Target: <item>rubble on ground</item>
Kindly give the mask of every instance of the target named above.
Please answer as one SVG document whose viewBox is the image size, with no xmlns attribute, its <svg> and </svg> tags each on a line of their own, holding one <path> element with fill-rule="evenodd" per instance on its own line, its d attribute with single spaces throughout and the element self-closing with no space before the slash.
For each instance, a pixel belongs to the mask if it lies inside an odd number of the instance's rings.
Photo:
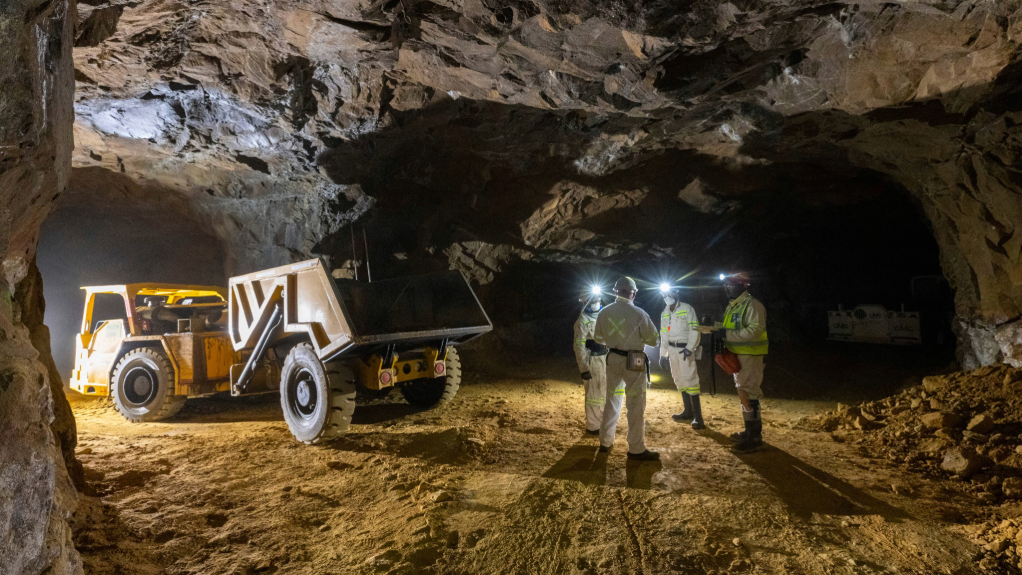
<svg viewBox="0 0 1022 575">
<path fill-rule="evenodd" d="M 988 366 L 971 371 L 928 377 L 890 397 L 856 406 L 840 405 L 836 410 L 801 420 L 798 427 L 829 433 L 834 440 L 856 444 L 872 456 L 886 458 L 930 478 L 957 481 L 988 511 L 989 521 L 965 527 L 973 541 L 982 547 L 975 558 L 982 572 L 1022 572 L 1022 538 L 1018 538 L 1022 521 L 1022 508 L 1012 503 L 1022 497 L 1022 371 L 1008 366 Z"/>
</svg>

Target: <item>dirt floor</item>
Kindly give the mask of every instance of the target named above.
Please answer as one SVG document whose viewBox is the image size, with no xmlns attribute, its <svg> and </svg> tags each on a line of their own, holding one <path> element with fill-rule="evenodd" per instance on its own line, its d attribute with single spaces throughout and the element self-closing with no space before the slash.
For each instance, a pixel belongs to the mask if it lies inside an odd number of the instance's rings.
<svg viewBox="0 0 1022 575">
<path fill-rule="evenodd" d="M 79 452 L 95 495 L 86 499 L 75 517 L 76 540 L 88 574 L 201 573 L 551 573 L 719 573 L 974 573 L 978 546 L 968 541 L 964 527 L 976 515 L 976 502 L 954 481 L 926 480 L 885 459 L 873 458 L 822 433 L 792 429 L 795 420 L 835 407 L 833 402 L 766 399 L 763 403 L 767 449 L 740 457 L 729 452 L 727 435 L 742 423 L 735 395 L 703 399 L 709 429 L 699 432 L 670 420 L 681 398 L 662 380 L 648 394 L 647 443 L 664 454 L 660 463 L 627 462 L 624 417 L 613 452 L 597 454 L 597 439 L 582 433 L 583 393 L 570 358 L 516 378 L 470 377 L 449 407 L 430 411 L 413 410 L 398 395 L 359 406 L 350 433 L 328 445 L 309 447 L 294 442 L 283 421 L 277 396 L 194 398 L 172 421 L 130 425 L 103 401 L 73 400 L 80 435 Z"/>
</svg>

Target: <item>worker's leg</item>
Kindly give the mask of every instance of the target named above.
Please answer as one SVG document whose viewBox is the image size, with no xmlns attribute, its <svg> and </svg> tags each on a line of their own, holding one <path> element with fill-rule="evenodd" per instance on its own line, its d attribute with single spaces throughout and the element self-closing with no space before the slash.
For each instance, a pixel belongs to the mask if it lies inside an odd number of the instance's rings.
<svg viewBox="0 0 1022 575">
<path fill-rule="evenodd" d="M 625 395 L 625 382 L 624 378 L 626 357 L 615 354 L 609 354 L 606 358 L 606 399 L 601 427 L 600 442 L 602 446 L 609 447 L 613 445 L 617 425 Z"/>
<path fill-rule="evenodd" d="M 591 379 L 585 382 L 585 399 L 586 429 L 591 431 L 600 429 L 602 425 L 604 407 L 606 403 L 606 356 L 591 356 L 589 360 Z"/>
<path fill-rule="evenodd" d="M 692 403 L 689 395 L 686 390 L 685 374 L 682 357 L 679 348 L 669 347 L 668 356 L 671 370 L 672 378 L 676 387 L 680 393 L 683 401 L 683 412 L 671 415 L 675 421 L 690 421 L 693 417 Z"/>
<path fill-rule="evenodd" d="M 647 377 L 645 372 L 624 371 L 625 387 L 625 403 L 627 411 L 628 430 L 627 435 L 629 453 L 638 454 L 646 451 L 646 446 L 644 440 L 645 425 L 644 418 L 646 403 L 646 395 Z"/>
<path fill-rule="evenodd" d="M 760 408 L 760 399 L 762 395 L 761 385 L 763 380 L 764 356 L 738 355 L 742 367 L 740 372 L 735 376 L 736 384 L 742 405 L 742 413 L 745 426 L 745 433 L 740 435 L 736 448 L 743 450 L 751 450 L 762 444 L 762 424 Z"/>
<path fill-rule="evenodd" d="M 691 353 L 686 360 L 679 350 L 678 357 L 678 369 L 679 375 L 677 380 L 679 389 L 688 400 L 686 406 L 690 412 L 690 418 L 692 422 L 692 427 L 696 429 L 703 429 L 704 427 L 701 410 L 700 385 L 695 355 Z"/>
</svg>

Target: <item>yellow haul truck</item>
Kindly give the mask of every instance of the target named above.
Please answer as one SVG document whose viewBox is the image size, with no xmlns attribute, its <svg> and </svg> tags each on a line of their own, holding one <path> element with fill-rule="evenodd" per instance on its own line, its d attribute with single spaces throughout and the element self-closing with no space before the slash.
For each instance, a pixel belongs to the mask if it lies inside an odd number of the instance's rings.
<svg viewBox="0 0 1022 575">
<path fill-rule="evenodd" d="M 233 396 L 279 391 L 285 419 L 296 438 L 309 444 L 337 436 L 348 428 L 355 406 L 356 384 L 381 393 L 397 387 L 410 404 L 428 408 L 454 397 L 461 382 L 461 364 L 454 346 L 491 330 L 492 325 L 467 282 L 458 271 L 365 283 L 332 279 L 321 261 L 315 259 L 231 278 L 229 288 L 146 284 L 86 287 L 86 304 L 71 387 L 88 395 L 109 395 L 120 413 L 133 422 L 161 420 L 177 412 L 187 397 L 229 390 Z M 126 318 L 92 323 L 96 294 L 117 294 L 124 300 Z"/>
</svg>

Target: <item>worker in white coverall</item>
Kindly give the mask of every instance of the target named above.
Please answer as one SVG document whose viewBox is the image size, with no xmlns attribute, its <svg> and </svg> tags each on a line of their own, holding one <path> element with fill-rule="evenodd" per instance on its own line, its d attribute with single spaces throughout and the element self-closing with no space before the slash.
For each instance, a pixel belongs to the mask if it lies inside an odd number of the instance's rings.
<svg viewBox="0 0 1022 575">
<path fill-rule="evenodd" d="M 586 433 L 599 436 L 606 399 L 606 359 L 607 351 L 605 346 L 594 346 L 593 336 L 598 315 L 602 306 L 601 288 L 595 287 L 590 291 L 584 292 L 580 298 L 583 308 L 574 326 L 574 337 L 573 348 L 585 390 Z"/>
<path fill-rule="evenodd" d="M 600 452 L 609 452 L 612 446 L 623 403 L 627 409 L 628 433 L 628 459 L 649 460 L 659 460 L 659 453 L 647 450 L 644 439 L 644 418 L 648 372 L 648 363 L 644 351 L 644 345 L 654 346 L 658 345 L 658 330 L 647 314 L 632 303 L 638 290 L 632 278 L 622 277 L 615 285 L 616 301 L 603 309 L 598 316 L 594 332 L 595 344 L 608 346 L 607 365 L 607 393 L 600 435 Z"/>
<path fill-rule="evenodd" d="M 700 383 L 697 368 L 695 353 L 700 341 L 700 333 L 696 330 L 699 326 L 695 310 L 692 306 L 679 300 L 679 290 L 665 284 L 660 290 L 666 306 L 660 315 L 660 357 L 669 361 L 672 378 L 682 397 L 684 409 L 681 413 L 672 414 L 672 418 L 678 422 L 691 421 L 691 427 L 696 430 L 705 428 L 702 418 L 700 396 Z"/>
<path fill-rule="evenodd" d="M 739 398 L 741 402 L 745 430 L 732 435 L 735 451 L 748 452 L 760 449 L 763 444 L 760 405 L 765 357 L 768 352 L 768 339 L 766 327 L 766 311 L 764 305 L 749 294 L 750 277 L 745 271 L 725 275 L 725 292 L 730 301 L 725 313 L 722 332 L 726 348 L 738 356 L 742 368 L 734 376 Z"/>
</svg>

